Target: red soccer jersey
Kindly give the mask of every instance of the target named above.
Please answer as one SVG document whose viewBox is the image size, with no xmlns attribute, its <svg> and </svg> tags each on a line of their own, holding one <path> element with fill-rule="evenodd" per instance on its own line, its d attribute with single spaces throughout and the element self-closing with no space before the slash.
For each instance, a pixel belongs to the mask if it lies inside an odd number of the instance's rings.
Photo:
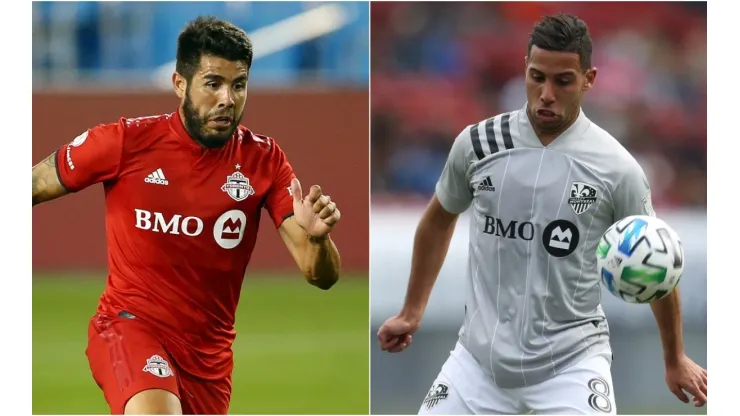
<svg viewBox="0 0 740 416">
<path fill-rule="evenodd" d="M 233 325 L 244 274 L 255 244 L 262 207 L 266 208 L 276 227 L 293 213 L 292 198 L 289 189 L 294 173 L 285 155 L 273 139 L 252 133 L 242 125 L 225 147 L 205 150 L 190 138 L 177 112 L 167 115 L 120 120 L 114 124 L 96 126 L 81 135 L 71 143 L 60 148 L 57 155 L 58 174 L 63 186 L 74 192 L 99 182 L 104 184 L 106 203 L 106 223 L 109 275 L 98 309 L 100 313 L 115 314 L 124 309 L 162 332 L 162 341 L 181 369 L 199 377 L 214 379 L 228 375 L 232 369 L 231 346 L 235 336 Z"/>
</svg>

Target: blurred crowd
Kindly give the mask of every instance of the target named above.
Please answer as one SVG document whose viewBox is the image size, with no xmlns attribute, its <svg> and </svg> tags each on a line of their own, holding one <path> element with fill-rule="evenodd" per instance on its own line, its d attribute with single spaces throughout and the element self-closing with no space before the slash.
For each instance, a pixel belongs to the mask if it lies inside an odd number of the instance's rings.
<svg viewBox="0 0 740 416">
<path fill-rule="evenodd" d="M 524 86 L 524 61 L 529 34 L 534 23 L 543 15 L 564 12 L 575 14 L 587 22 L 594 41 L 593 65 L 599 70 L 594 90 L 587 93 L 583 108 L 589 118 L 604 128 L 627 147 L 641 164 L 651 182 L 655 207 L 706 207 L 706 135 L 707 113 L 706 75 L 706 3 L 532 3 L 520 2 L 420 3 L 381 3 L 373 3 L 371 12 L 372 180 L 374 199 L 384 194 L 395 200 L 410 195 L 429 196 L 433 191 L 453 140 L 465 126 L 503 112 L 521 109 L 526 101 Z"/>
<path fill-rule="evenodd" d="M 177 37 L 188 21 L 202 15 L 211 15 L 227 20 L 246 31 L 252 38 L 258 62 L 250 75 L 251 85 L 291 85 L 311 82 L 367 86 L 369 74 L 368 50 L 369 11 L 366 3 L 356 2 L 331 3 L 291 1 L 279 2 L 182 2 L 129 2 L 111 1 L 107 2 L 34 2 L 32 10 L 33 24 L 33 78 L 35 87 L 81 85 L 87 87 L 91 84 L 113 86 L 145 85 L 160 66 L 171 63 L 176 57 Z M 319 8 L 325 9 L 322 15 L 312 15 L 314 20 L 321 19 L 320 24 L 291 21 L 291 32 L 282 37 L 265 34 L 264 29 Z M 333 27 L 321 36 L 317 27 Z M 170 80 L 168 71 L 164 81 Z"/>
</svg>

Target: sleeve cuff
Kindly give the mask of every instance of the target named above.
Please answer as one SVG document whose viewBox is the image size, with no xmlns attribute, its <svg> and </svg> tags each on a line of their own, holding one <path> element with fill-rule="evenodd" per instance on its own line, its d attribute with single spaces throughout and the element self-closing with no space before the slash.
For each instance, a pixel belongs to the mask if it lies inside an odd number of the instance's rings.
<svg viewBox="0 0 740 416">
<path fill-rule="evenodd" d="M 70 187 L 65 184 L 62 178 L 61 172 L 60 169 L 60 163 L 63 163 L 63 160 L 60 160 L 59 155 L 59 150 L 61 149 L 57 149 L 54 154 L 55 162 L 55 168 L 57 177 L 60 184 L 68 193 L 76 192 L 74 190 L 70 189 Z"/>
<path fill-rule="evenodd" d="M 435 189 L 435 193 L 440 203 L 444 209 L 448 212 L 452 214 L 460 214 L 464 212 L 468 209 L 470 205 L 470 201 L 461 200 L 454 197 L 446 190 L 440 182 L 438 182 Z"/>
</svg>

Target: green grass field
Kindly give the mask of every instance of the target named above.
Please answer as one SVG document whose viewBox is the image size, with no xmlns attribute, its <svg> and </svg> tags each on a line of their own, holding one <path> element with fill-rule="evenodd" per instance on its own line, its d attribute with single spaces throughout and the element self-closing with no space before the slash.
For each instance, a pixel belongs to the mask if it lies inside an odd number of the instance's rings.
<svg viewBox="0 0 740 416">
<path fill-rule="evenodd" d="M 234 345 L 235 361 L 230 414 L 367 414 L 369 406 L 369 332 L 368 328 L 369 292 L 367 275 L 356 279 L 346 276 L 329 291 L 322 291 L 307 284 L 301 277 L 273 276 L 247 276 L 237 315 L 237 338 Z M 94 313 L 98 299 L 104 287 L 104 278 L 100 276 L 68 276 L 34 274 L 33 286 L 33 414 L 107 414 L 109 410 L 101 392 L 92 379 L 85 353 L 88 321 Z"/>
</svg>

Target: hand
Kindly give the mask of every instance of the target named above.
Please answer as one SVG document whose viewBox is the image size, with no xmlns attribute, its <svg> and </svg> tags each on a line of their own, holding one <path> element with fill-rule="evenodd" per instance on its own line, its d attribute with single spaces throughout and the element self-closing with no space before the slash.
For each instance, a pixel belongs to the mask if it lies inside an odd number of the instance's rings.
<svg viewBox="0 0 740 416">
<path fill-rule="evenodd" d="M 377 334 L 381 350 L 393 353 L 401 352 L 412 344 L 412 336 L 418 329 L 420 325 L 420 320 L 409 318 L 401 314 L 387 320 L 380 328 Z"/>
<path fill-rule="evenodd" d="M 335 204 L 328 195 L 323 195 L 319 185 L 313 185 L 308 195 L 304 200 L 301 185 L 298 179 L 294 178 L 291 183 L 291 191 L 294 199 L 293 204 L 294 213 L 297 222 L 310 236 L 317 237 L 324 237 L 329 233 L 340 219 L 341 215 Z"/>
<path fill-rule="evenodd" d="M 707 371 L 698 365 L 684 354 L 675 364 L 667 364 L 665 377 L 669 390 L 681 400 L 685 403 L 689 403 L 689 398 L 684 391 L 693 396 L 693 403 L 695 407 L 701 407 L 705 405 L 707 401 Z"/>
</svg>

